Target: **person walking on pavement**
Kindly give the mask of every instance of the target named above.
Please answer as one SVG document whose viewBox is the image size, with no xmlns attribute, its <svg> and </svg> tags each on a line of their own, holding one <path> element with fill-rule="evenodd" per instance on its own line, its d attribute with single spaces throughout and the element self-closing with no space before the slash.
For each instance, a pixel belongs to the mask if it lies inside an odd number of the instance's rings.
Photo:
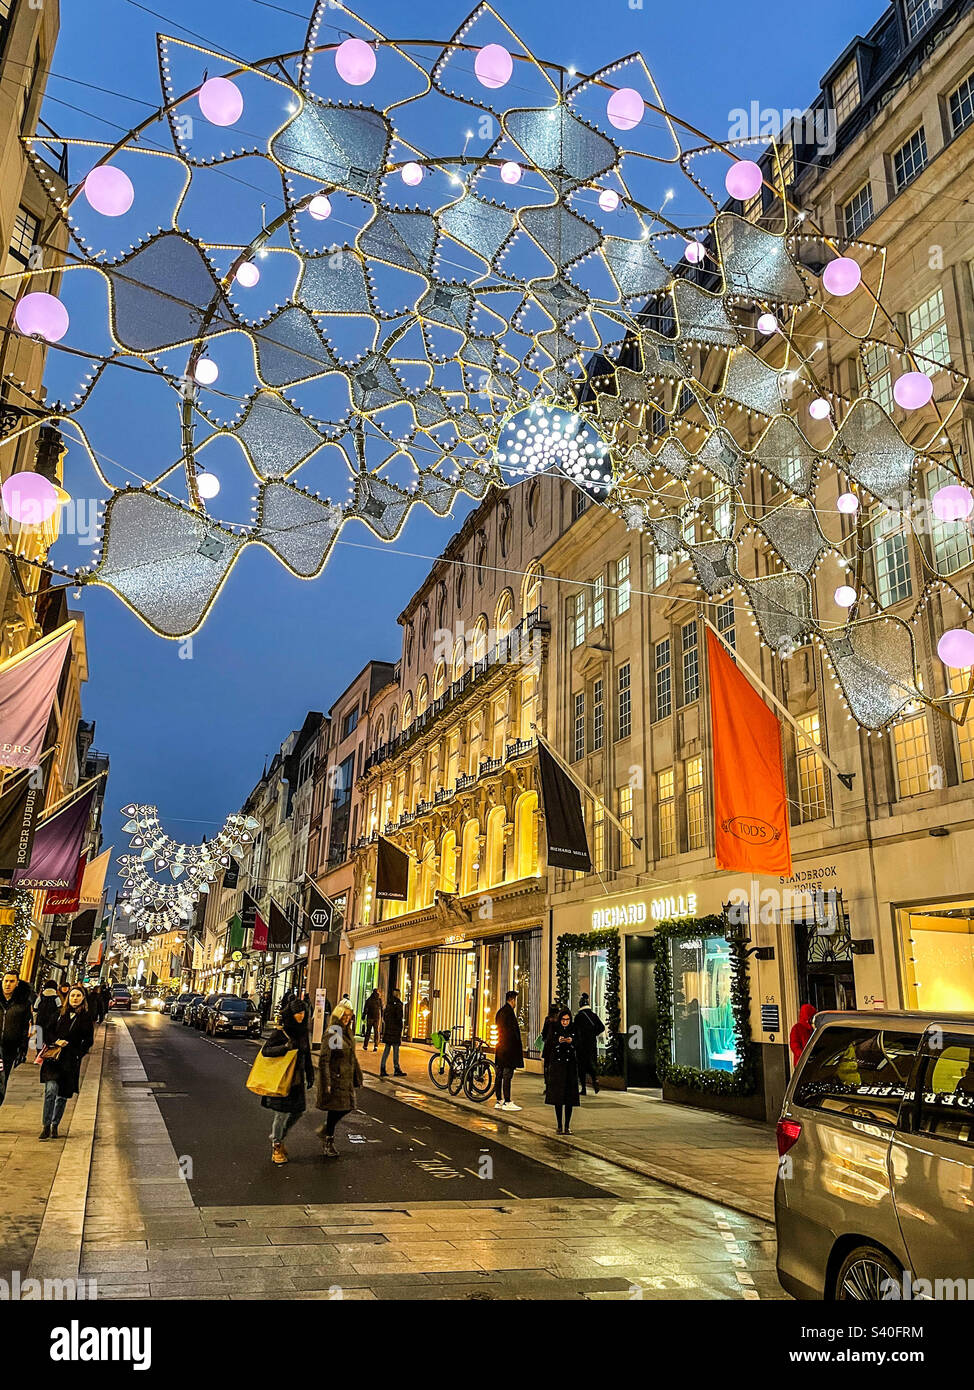
<svg viewBox="0 0 974 1390">
<path fill-rule="evenodd" d="M 404 1022 L 404 1009 L 400 990 L 394 987 L 389 1001 L 383 1013 L 383 1032 L 382 1037 L 384 1048 L 380 1063 L 380 1079 L 387 1076 L 386 1068 L 390 1050 L 393 1055 L 394 1076 L 406 1076 L 400 1065 L 400 1047 L 402 1039 Z"/>
<path fill-rule="evenodd" d="M 363 1011 L 364 1028 L 363 1051 L 368 1049 L 370 1035 L 373 1040 L 373 1050 L 378 1051 L 379 1027 L 383 1012 L 382 998 L 378 990 L 374 989 L 366 1001 Z"/>
<path fill-rule="evenodd" d="M 54 1041 L 55 1035 L 53 1031 L 56 1021 L 61 1009 L 61 1001 L 54 981 L 49 979 L 43 985 L 35 1006 L 36 1040 L 37 1051 L 41 1050 L 45 1043 Z"/>
<path fill-rule="evenodd" d="M 362 1075 L 356 1054 L 354 1031 L 355 1014 L 349 1002 L 340 1002 L 331 1015 L 319 1052 L 316 1098 L 316 1107 L 326 1113 L 326 1121 L 317 1131 L 322 1141 L 322 1155 L 327 1158 L 339 1158 L 334 1142 L 336 1128 L 341 1119 L 356 1108 L 356 1089 L 362 1085 Z"/>
<path fill-rule="evenodd" d="M 581 1096 L 587 1095 L 586 1080 L 590 1075 L 595 1094 L 600 1093 L 597 1074 L 598 1037 L 605 1032 L 605 1024 L 590 1005 L 588 993 L 582 993 L 579 999 L 579 1009 L 574 1019 L 575 1043 Z"/>
<path fill-rule="evenodd" d="M 517 991 L 507 991 L 505 1003 L 495 1014 L 496 1035 L 495 1054 L 495 1110 L 518 1111 L 522 1108 L 511 1100 L 511 1088 L 514 1071 L 523 1068 L 523 1049 L 520 1030 L 514 1006 L 518 997 Z"/>
<path fill-rule="evenodd" d="M 74 984 L 69 989 L 66 1002 L 54 1023 L 52 1042 L 46 1043 L 41 1057 L 40 1080 L 44 1088 L 41 1140 L 59 1137 L 58 1128 L 68 1099 L 79 1092 L 81 1061 L 93 1044 L 94 1026 L 86 992 L 80 984 Z"/>
<path fill-rule="evenodd" d="M 279 1027 L 272 1031 L 261 1049 L 262 1055 L 269 1057 L 284 1057 L 289 1051 L 298 1050 L 290 1089 L 285 1096 L 262 1096 L 261 1106 L 275 1111 L 270 1135 L 272 1146 L 272 1162 L 278 1165 L 287 1164 L 288 1157 L 283 1140 L 306 1109 L 306 1089 L 314 1084 L 314 1072 L 311 1054 L 306 1009 L 300 1000 L 294 1000 L 282 1007 Z"/>
<path fill-rule="evenodd" d="M 558 1134 L 571 1134 L 570 1124 L 572 1112 L 579 1102 L 579 1065 L 576 1050 L 576 1033 L 570 1010 L 565 1009 L 549 1033 L 544 1046 L 545 1068 L 545 1103 L 555 1108 Z"/>
<path fill-rule="evenodd" d="M 9 970 L 4 972 L 0 984 L 0 1060 L 2 1067 L 0 1078 L 0 1104 L 2 1104 L 13 1069 L 26 1058 L 31 1022 L 31 1010 L 32 992 L 27 982 L 20 979 L 17 971 Z"/>
</svg>

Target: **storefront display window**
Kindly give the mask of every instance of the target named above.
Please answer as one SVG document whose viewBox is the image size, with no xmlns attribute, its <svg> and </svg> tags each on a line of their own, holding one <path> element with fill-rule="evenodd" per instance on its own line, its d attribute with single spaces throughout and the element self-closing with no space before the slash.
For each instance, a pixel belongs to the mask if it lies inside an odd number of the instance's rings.
<svg viewBox="0 0 974 1390">
<path fill-rule="evenodd" d="M 591 1006 L 603 1021 L 607 1015 L 606 990 L 608 967 L 608 950 L 604 948 L 590 951 L 572 951 L 570 957 L 570 999 L 567 1001 L 573 1010 L 577 1010 L 582 993 L 588 994 Z"/>
<path fill-rule="evenodd" d="M 365 1001 L 376 987 L 379 967 L 378 948 L 372 948 L 375 952 L 374 956 L 360 958 L 357 953 L 352 965 L 350 996 L 355 1012 L 355 1025 L 357 1034 L 363 1031 L 363 1013 Z"/>
<path fill-rule="evenodd" d="M 483 947 L 482 982 L 479 1013 L 478 1036 L 487 1041 L 490 1046 L 494 1046 L 496 1039 L 495 1015 L 503 1003 L 506 990 L 506 978 L 502 971 L 502 943 L 498 941 L 487 944 Z"/>
<path fill-rule="evenodd" d="M 412 1038 L 417 1041 L 429 1041 L 432 1029 L 431 1017 L 432 1003 L 431 983 L 432 957 L 431 952 L 421 952 L 416 956 L 415 975 L 415 1004 L 412 1022 Z"/>
<path fill-rule="evenodd" d="M 534 1044 L 541 1028 L 540 1005 L 541 932 L 533 932 L 515 937 L 513 941 L 513 963 L 511 987 L 518 992 L 516 1009 L 524 1052 L 537 1056 Z"/>
<path fill-rule="evenodd" d="M 907 1003 L 909 1008 L 932 1012 L 974 1013 L 974 905 L 967 903 L 953 903 L 901 910 L 899 914 Z"/>
<path fill-rule="evenodd" d="M 723 935 L 672 937 L 669 944 L 673 995 L 673 1021 L 671 1041 L 671 1060 L 676 1065 L 698 1069 L 733 1072 L 738 1063 L 731 993 L 732 964 L 729 943 Z"/>
</svg>

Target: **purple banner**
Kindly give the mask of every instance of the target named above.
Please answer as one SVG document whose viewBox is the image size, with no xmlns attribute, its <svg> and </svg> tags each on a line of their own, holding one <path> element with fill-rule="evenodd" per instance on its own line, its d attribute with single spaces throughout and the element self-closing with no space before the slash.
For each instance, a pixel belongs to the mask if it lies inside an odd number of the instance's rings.
<svg viewBox="0 0 974 1390">
<path fill-rule="evenodd" d="M 11 882 L 16 886 L 32 889 L 65 889 L 73 886 L 77 872 L 82 843 L 87 829 L 96 788 L 92 786 L 74 801 L 42 823 L 36 830 L 29 864 L 26 869 L 17 869 Z"/>
</svg>

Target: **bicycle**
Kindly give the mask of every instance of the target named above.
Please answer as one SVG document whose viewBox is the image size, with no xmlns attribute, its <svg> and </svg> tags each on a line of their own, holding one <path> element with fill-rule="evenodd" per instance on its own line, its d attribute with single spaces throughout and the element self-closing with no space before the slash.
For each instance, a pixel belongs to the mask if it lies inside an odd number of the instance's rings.
<svg viewBox="0 0 974 1390">
<path fill-rule="evenodd" d="M 470 1046 L 469 1041 L 463 1040 L 455 1044 L 451 1044 L 452 1028 L 445 1028 L 433 1036 L 440 1049 L 429 1058 L 428 1071 L 432 1083 L 439 1089 L 447 1089 L 458 1069 L 462 1073 L 462 1063 L 464 1055 Z"/>
<path fill-rule="evenodd" d="M 494 1067 L 486 1052 L 487 1044 L 483 1039 L 475 1038 L 466 1047 L 465 1051 L 456 1061 L 453 1072 L 448 1081 L 448 1088 L 451 1094 L 456 1096 L 463 1092 L 471 1101 L 480 1102 L 493 1091 L 495 1080 Z"/>
</svg>

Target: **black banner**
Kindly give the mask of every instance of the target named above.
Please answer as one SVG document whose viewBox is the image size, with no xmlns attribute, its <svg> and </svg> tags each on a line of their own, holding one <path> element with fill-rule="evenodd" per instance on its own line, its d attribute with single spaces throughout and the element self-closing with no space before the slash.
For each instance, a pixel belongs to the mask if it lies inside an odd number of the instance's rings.
<svg viewBox="0 0 974 1390">
<path fill-rule="evenodd" d="M 408 895 L 409 855 L 381 836 L 378 838 L 377 855 L 376 896 L 377 900 L 407 901 Z"/>
<path fill-rule="evenodd" d="M 579 788 L 555 761 L 544 745 L 539 743 L 538 748 L 540 777 L 547 838 L 547 862 L 549 866 L 585 872 L 591 872 L 591 863 Z"/>
<path fill-rule="evenodd" d="M 228 867 L 224 870 L 223 883 L 223 887 L 227 889 L 236 889 L 238 885 L 240 867 L 238 862 L 230 855 Z"/>
<path fill-rule="evenodd" d="M 243 927 L 245 932 L 254 928 L 258 909 L 257 901 L 248 892 L 244 891 L 240 914 Z"/>
<path fill-rule="evenodd" d="M 268 931 L 267 950 L 290 950 L 292 942 L 292 924 L 275 900 L 271 897 L 268 924 Z"/>
<path fill-rule="evenodd" d="M 309 930 L 330 934 L 335 924 L 335 904 L 329 899 L 323 895 L 314 883 L 308 883 L 309 892 L 308 907 L 306 915 Z"/>
<path fill-rule="evenodd" d="M 89 947 L 92 942 L 97 913 L 97 909 L 89 909 L 77 916 L 71 924 L 69 945 L 71 950 Z"/>
<path fill-rule="evenodd" d="M 30 769 L 16 778 L 0 797 L 0 872 L 9 873 L 25 869 L 29 863 L 37 820 L 44 803 L 44 777 L 40 769 Z"/>
</svg>

